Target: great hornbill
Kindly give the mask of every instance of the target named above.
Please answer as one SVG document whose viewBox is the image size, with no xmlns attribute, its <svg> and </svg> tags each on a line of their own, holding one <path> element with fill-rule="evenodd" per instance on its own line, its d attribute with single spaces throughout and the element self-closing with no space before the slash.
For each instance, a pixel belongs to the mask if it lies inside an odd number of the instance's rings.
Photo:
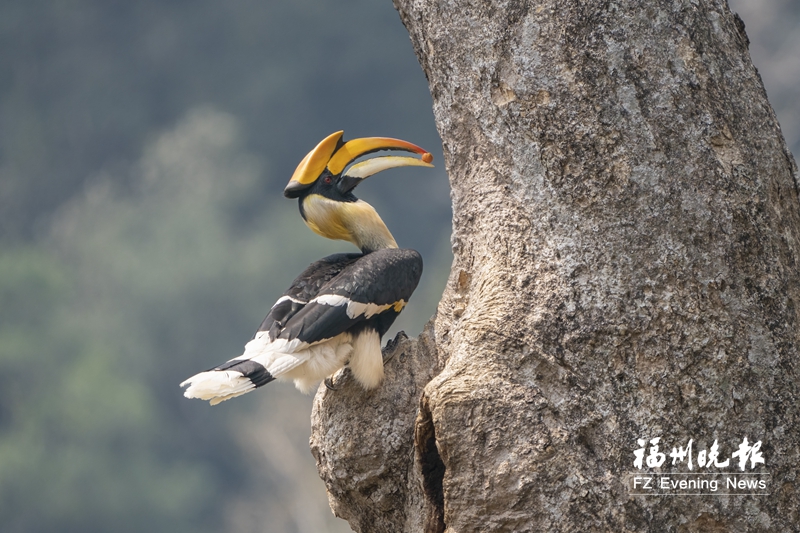
<svg viewBox="0 0 800 533">
<path fill-rule="evenodd" d="M 185 397 L 209 400 L 212 405 L 246 393 L 274 380 L 292 380 L 300 391 L 309 392 L 322 380 L 331 376 L 347 364 L 358 382 L 366 389 L 376 388 L 384 377 L 380 340 L 408 301 L 419 281 L 422 270 L 422 257 L 414 250 L 400 249 L 386 226 L 372 206 L 354 196 L 352 191 L 362 180 L 383 170 L 403 166 L 431 166 L 432 154 L 411 143 L 391 138 L 362 138 L 344 142 L 341 130 L 326 137 L 301 161 L 284 191 L 285 197 L 298 199 L 301 217 L 312 230 L 323 237 L 348 241 L 360 248 L 361 252 L 334 254 L 314 263 L 302 272 L 274 305 L 241 355 L 207 371 L 195 375 L 183 382 Z M 421 158 L 394 156 L 381 156 L 359 162 L 346 169 L 356 158 L 382 150 L 397 150 L 421 154 Z"/>
</svg>

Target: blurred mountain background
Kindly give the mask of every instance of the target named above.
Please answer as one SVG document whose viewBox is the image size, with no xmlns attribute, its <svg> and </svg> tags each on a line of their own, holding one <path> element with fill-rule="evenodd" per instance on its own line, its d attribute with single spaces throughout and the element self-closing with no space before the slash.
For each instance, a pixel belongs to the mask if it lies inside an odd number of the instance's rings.
<svg viewBox="0 0 800 533">
<path fill-rule="evenodd" d="M 327 254 L 351 249 L 350 244 L 317 238 L 301 221 L 295 202 L 283 199 L 282 190 L 300 159 L 325 135 L 344 128 L 346 137 L 393 136 L 419 144 L 434 153 L 437 169 L 395 169 L 360 185 L 357 194 L 377 207 L 401 246 L 421 250 L 427 266 L 420 286 L 396 326 L 415 336 L 435 310 L 450 267 L 450 201 L 427 86 L 405 31 L 389 0 L 294 1 L 210 0 L 22 2 L 0 1 L 0 531 L 7 532 L 338 532 L 350 529 L 332 516 L 308 446 L 311 399 L 280 383 L 215 407 L 184 399 L 177 384 L 191 374 L 239 354 L 270 306 L 303 267 Z M 800 151 L 800 1 L 735 1 L 730 5 L 745 20 L 754 58 L 793 153 Z"/>
</svg>

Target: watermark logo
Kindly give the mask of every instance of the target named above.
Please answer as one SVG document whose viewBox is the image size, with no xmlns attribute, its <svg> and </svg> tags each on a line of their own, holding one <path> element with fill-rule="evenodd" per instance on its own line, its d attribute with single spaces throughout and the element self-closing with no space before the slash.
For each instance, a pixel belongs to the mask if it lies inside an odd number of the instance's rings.
<svg viewBox="0 0 800 533">
<path fill-rule="evenodd" d="M 626 481 L 629 491 L 633 495 L 660 496 L 692 496 L 769 495 L 770 474 L 762 469 L 767 465 L 761 449 L 762 441 L 751 443 L 746 436 L 729 456 L 724 455 L 717 440 L 707 449 L 694 450 L 694 439 L 689 439 L 685 446 L 674 446 L 669 454 L 661 450 L 661 437 L 649 439 L 637 439 L 638 448 L 633 451 L 635 472 L 628 475 Z M 753 471 L 760 466 L 759 471 Z"/>
</svg>

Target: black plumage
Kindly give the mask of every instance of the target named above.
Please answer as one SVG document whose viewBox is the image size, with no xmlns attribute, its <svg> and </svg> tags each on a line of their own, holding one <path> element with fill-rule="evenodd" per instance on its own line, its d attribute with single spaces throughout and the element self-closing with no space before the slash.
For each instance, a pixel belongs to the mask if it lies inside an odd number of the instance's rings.
<svg viewBox="0 0 800 533">
<path fill-rule="evenodd" d="M 422 258 L 416 250 L 398 249 L 383 249 L 366 254 L 336 254 L 315 262 L 300 274 L 263 321 L 258 331 L 268 331 L 271 339 L 299 339 L 306 343 L 311 344 L 335 337 L 359 323 L 366 322 L 365 327 L 371 327 L 382 337 L 400 312 L 391 307 L 368 318 L 363 314 L 352 316 L 347 315 L 347 305 L 331 305 L 314 301 L 321 296 L 340 296 L 350 303 L 381 306 L 402 302 L 404 306 L 418 284 L 422 271 Z"/>
</svg>

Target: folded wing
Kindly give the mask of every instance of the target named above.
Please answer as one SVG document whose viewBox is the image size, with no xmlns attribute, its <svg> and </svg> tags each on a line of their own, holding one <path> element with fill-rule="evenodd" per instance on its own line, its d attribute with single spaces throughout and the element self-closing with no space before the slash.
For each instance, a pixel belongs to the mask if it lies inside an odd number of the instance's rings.
<svg viewBox="0 0 800 533">
<path fill-rule="evenodd" d="M 197 374 L 181 384 L 188 387 L 184 393 L 186 397 L 210 400 L 212 405 L 243 394 L 274 380 L 293 380 L 299 389 L 308 392 L 321 380 L 337 371 L 351 360 L 355 377 L 367 387 L 375 386 L 383 376 L 382 365 L 374 360 L 380 357 L 380 339 L 406 304 L 417 285 L 422 272 L 422 259 L 415 250 L 385 249 L 366 254 L 338 254 L 324 258 L 307 268 L 273 306 L 253 338 L 246 346 L 243 354 L 205 372 Z"/>
</svg>

